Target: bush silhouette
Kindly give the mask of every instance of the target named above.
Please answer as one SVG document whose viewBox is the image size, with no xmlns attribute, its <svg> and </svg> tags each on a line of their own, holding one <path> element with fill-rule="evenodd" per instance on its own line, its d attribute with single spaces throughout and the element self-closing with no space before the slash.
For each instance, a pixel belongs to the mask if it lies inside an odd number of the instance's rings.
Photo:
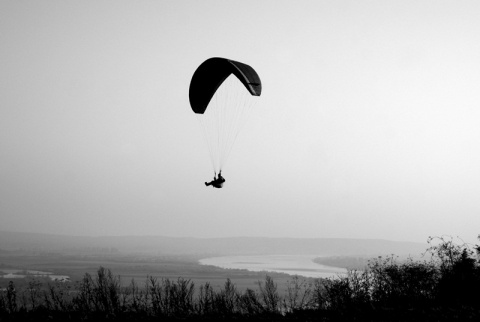
<svg viewBox="0 0 480 322">
<path fill-rule="evenodd" d="M 241 293 L 229 278 L 221 289 L 214 289 L 208 282 L 198 287 L 189 279 L 180 278 L 173 280 L 148 277 L 144 287 L 140 289 L 133 279 L 128 287 L 121 287 L 120 278 L 106 268 L 100 267 L 94 276 L 87 273 L 73 289 L 70 283 L 58 283 L 44 285 L 38 280 L 31 280 L 25 289 L 17 289 L 11 280 L 4 291 L 0 292 L 0 321 L 47 320 L 94 320 L 98 319 L 140 321 L 161 319 L 222 320 L 240 319 L 287 320 L 320 320 L 325 321 L 348 320 L 422 320 L 449 321 L 480 320 L 480 264 L 478 259 L 480 247 L 454 243 L 452 238 L 437 237 L 428 239 L 430 246 L 425 253 L 429 258 L 422 261 L 407 260 L 399 261 L 395 256 L 379 257 L 370 260 L 364 270 L 349 270 L 347 274 L 336 278 L 309 280 L 296 276 L 287 282 L 285 294 L 280 294 L 273 278 L 267 275 L 264 281 L 257 281 L 258 290 L 248 289 Z"/>
</svg>

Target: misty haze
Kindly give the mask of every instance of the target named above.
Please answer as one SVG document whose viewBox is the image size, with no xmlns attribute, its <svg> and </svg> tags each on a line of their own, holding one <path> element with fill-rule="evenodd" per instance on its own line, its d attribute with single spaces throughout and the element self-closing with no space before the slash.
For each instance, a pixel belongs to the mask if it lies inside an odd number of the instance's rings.
<svg viewBox="0 0 480 322">
<path fill-rule="evenodd" d="M 480 3 L 472 1 L 349 0 L 175 1 L 90 0 L 77 2 L 24 0 L 0 2 L 0 321 L 83 320 L 227 319 L 306 320 L 480 320 L 480 230 Z"/>
</svg>

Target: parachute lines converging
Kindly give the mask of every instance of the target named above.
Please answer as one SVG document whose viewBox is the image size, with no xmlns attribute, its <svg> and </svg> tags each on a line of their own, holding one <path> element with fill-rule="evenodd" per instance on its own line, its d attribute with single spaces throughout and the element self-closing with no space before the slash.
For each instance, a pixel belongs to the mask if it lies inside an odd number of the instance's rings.
<svg viewBox="0 0 480 322">
<path fill-rule="evenodd" d="M 262 88 L 260 78 L 253 68 L 245 64 L 222 58 L 212 58 L 207 60 L 198 67 L 193 76 L 190 85 L 189 95 L 191 108 L 196 114 L 202 129 L 209 151 L 213 169 L 217 174 L 224 167 L 239 133 L 255 105 L 256 101 L 256 96 L 260 96 Z"/>
</svg>

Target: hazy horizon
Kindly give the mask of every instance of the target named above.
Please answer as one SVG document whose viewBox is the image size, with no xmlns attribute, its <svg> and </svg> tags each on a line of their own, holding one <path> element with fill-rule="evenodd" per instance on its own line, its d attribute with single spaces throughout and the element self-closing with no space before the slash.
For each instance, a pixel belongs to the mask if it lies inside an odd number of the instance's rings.
<svg viewBox="0 0 480 322">
<path fill-rule="evenodd" d="M 450 235 L 474 244 L 480 231 L 480 90 L 480 2 L 471 1 L 346 1 L 186 1 L 25 1 L 0 1 L 0 230 L 83 236 L 104 236 L 147 235 L 208 238 L 233 236 L 378 239 L 423 242 L 430 236 Z M 260 74 L 263 92 L 238 138 L 223 173 L 226 180 L 223 190 L 204 186 L 214 176 L 199 122 L 190 107 L 188 95 L 190 80 L 196 68 L 209 57 L 224 57 L 249 64 Z"/>
<path fill-rule="evenodd" d="M 70 237 L 100 238 L 104 237 L 108 238 L 121 237 L 149 237 L 189 239 L 241 239 L 245 238 L 260 239 L 303 239 L 307 240 L 312 239 L 331 239 L 354 240 L 363 240 L 368 241 L 368 240 L 396 242 L 400 242 L 426 244 L 427 240 L 423 241 L 401 240 L 397 240 L 385 238 L 365 238 L 343 237 L 302 237 L 280 236 L 263 236 L 259 235 L 257 236 L 237 235 L 225 236 L 221 237 L 215 236 L 208 237 L 202 236 L 204 237 L 174 235 L 162 234 L 106 234 L 102 235 L 88 234 L 73 234 L 65 232 L 61 233 L 49 233 L 34 231 L 8 230 L 0 229 L 0 232 L 4 232 L 18 234 L 35 234 L 55 236 Z M 430 236 L 435 237 L 455 238 L 457 236 L 445 235 L 439 236 Z"/>
</svg>

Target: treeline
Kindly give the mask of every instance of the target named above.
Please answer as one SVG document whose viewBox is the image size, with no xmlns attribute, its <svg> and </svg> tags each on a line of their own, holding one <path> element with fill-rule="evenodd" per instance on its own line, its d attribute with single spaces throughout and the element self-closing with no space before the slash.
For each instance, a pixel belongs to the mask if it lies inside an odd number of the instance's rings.
<svg viewBox="0 0 480 322">
<path fill-rule="evenodd" d="M 140 287 L 132 280 L 129 287 L 121 287 L 120 278 L 101 266 L 95 275 L 85 274 L 82 280 L 76 284 L 66 283 L 45 284 L 36 280 L 29 281 L 27 288 L 17 289 L 12 281 L 0 294 L 0 321 L 31 321 L 54 320 L 86 321 L 103 319 L 115 321 L 184 320 L 253 320 L 275 321 L 280 320 L 319 321 L 453 321 L 480 320 L 480 247 L 463 244 L 455 244 L 452 239 L 432 238 L 427 252 L 431 255 L 428 260 L 420 261 L 411 260 L 399 262 L 392 256 L 384 258 L 380 257 L 370 260 L 364 270 L 350 270 L 346 276 L 329 279 L 306 280 L 296 276 L 287 282 L 285 293 L 281 295 L 274 280 L 267 275 L 265 279 L 257 283 L 256 289 L 247 289 L 241 293 L 228 278 L 222 288 L 215 288 L 206 283 L 197 287 L 191 280 L 180 278 L 174 280 L 148 277 L 144 286 Z"/>
</svg>

